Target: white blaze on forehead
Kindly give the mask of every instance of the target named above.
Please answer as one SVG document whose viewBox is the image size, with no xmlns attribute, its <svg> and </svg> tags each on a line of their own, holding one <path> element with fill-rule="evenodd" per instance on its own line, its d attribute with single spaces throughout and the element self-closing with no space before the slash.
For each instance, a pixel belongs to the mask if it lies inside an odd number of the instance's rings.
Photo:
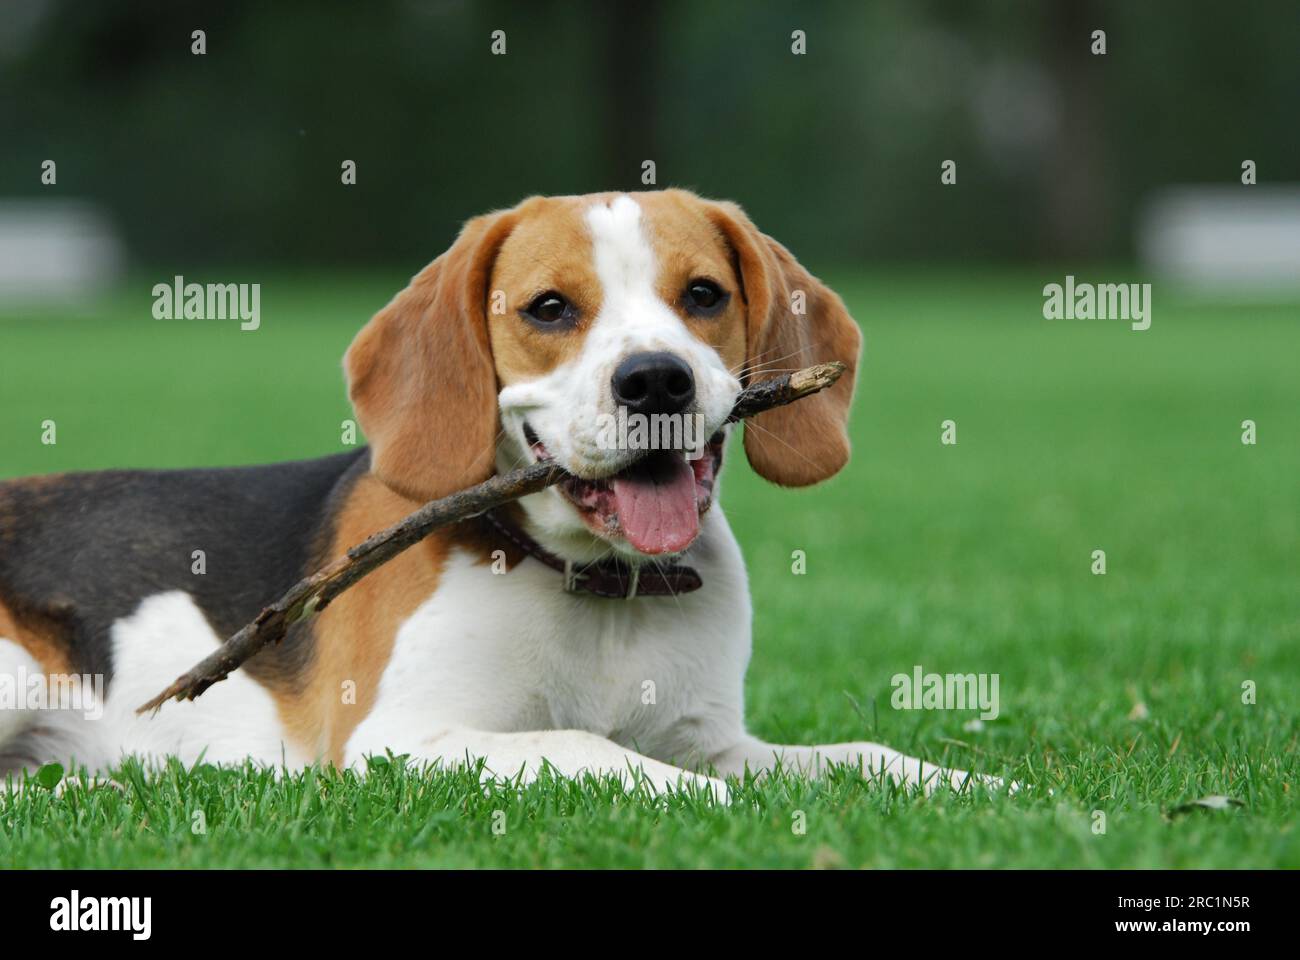
<svg viewBox="0 0 1300 960">
<path fill-rule="evenodd" d="M 624 194 L 608 204 L 593 205 L 588 211 L 586 218 L 592 233 L 595 271 L 602 286 L 605 303 L 610 306 L 623 306 L 628 298 L 652 294 L 656 268 L 654 252 L 642 228 L 640 205 Z"/>
<path fill-rule="evenodd" d="M 602 289 L 602 306 L 586 337 L 581 355 L 573 365 L 570 379 L 571 389 L 584 396 L 579 408 L 609 412 L 616 408 L 609 386 L 612 370 L 625 358 L 641 351 L 668 351 L 688 363 L 695 377 L 697 410 L 709 418 L 710 430 L 720 428 L 740 387 L 714 348 L 695 336 L 657 289 L 659 262 L 639 204 L 629 195 L 620 195 L 607 203 L 595 203 L 584 214 L 591 232 L 594 270 Z"/>
</svg>

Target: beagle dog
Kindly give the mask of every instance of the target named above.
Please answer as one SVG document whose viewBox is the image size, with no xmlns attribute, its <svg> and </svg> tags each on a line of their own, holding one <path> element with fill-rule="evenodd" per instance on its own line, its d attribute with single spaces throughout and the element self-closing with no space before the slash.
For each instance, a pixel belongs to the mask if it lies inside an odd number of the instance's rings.
<svg viewBox="0 0 1300 960">
<path fill-rule="evenodd" d="M 751 650 L 751 607 L 741 552 L 718 503 L 720 468 L 736 446 L 726 419 L 743 384 L 779 370 L 834 359 L 849 365 L 844 378 L 824 393 L 760 414 L 744 427 L 744 454 L 758 474 L 779 485 L 801 487 L 834 475 L 850 456 L 846 428 L 861 337 L 841 300 L 731 204 L 670 191 L 529 199 L 512 209 L 479 217 L 357 334 L 344 359 L 349 396 L 370 446 L 311 461 L 238 468 L 68 474 L 0 484 L 0 775 L 54 760 L 104 771 L 126 754 L 295 767 L 321 761 L 345 767 L 385 750 L 448 767 L 482 760 L 486 776 L 531 778 L 548 762 L 560 775 L 633 775 L 659 791 L 694 784 L 726 797 L 724 777 L 783 765 L 811 773 L 834 761 L 909 783 L 962 785 L 968 777 L 863 741 L 802 747 L 767 743 L 745 732 L 742 685 Z M 432 536 L 374 572 L 198 700 L 139 717 L 133 711 L 304 575 L 432 499 L 540 458 L 557 460 L 573 479 Z M 693 444 L 646 450 L 611 440 L 608 426 L 634 417 L 691 418 Z"/>
</svg>

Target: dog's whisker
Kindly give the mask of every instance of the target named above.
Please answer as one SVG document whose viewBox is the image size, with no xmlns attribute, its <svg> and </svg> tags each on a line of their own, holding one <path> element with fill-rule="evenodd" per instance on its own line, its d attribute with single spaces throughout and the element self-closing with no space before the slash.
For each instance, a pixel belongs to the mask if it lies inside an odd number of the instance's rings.
<svg viewBox="0 0 1300 960">
<path fill-rule="evenodd" d="M 762 426 L 752 419 L 747 420 L 745 429 L 756 429 L 766 435 L 771 437 L 812 467 L 815 472 L 820 472 L 820 466 L 804 453 L 793 446 L 776 433 Z"/>
<path fill-rule="evenodd" d="M 792 358 L 808 351 L 812 346 L 805 346 L 779 357 L 766 359 L 767 354 L 774 352 L 777 348 L 764 352 L 749 358 L 732 371 L 735 374 L 751 371 L 770 363 L 778 363 Z"/>
</svg>

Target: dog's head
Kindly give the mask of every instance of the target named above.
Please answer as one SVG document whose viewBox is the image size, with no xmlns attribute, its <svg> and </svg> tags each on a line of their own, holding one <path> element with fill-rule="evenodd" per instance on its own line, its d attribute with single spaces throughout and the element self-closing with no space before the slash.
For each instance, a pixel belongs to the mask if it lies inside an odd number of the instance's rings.
<svg viewBox="0 0 1300 960">
<path fill-rule="evenodd" d="M 372 469 L 391 487 L 416 500 L 432 499 L 539 458 L 553 458 L 576 477 L 522 501 L 532 534 L 553 552 L 581 561 L 613 549 L 628 557 L 682 553 L 692 542 L 713 499 L 729 426 L 724 423 L 741 388 L 751 381 L 825 360 L 843 360 L 849 368 L 836 386 L 796 404 L 762 413 L 745 426 L 745 452 L 757 473 L 778 484 L 803 487 L 836 473 L 849 457 L 846 425 L 861 337 L 839 297 L 804 270 L 783 246 L 759 232 L 738 206 L 670 191 L 528 199 L 515 208 L 471 219 L 451 248 L 417 275 L 356 337 L 345 358 L 350 398 L 372 446 Z"/>
</svg>

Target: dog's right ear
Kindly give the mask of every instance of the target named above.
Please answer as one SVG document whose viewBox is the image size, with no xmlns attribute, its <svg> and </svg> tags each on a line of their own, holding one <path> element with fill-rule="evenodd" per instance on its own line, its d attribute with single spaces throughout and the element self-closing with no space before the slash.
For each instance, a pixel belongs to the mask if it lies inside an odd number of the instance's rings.
<svg viewBox="0 0 1300 960">
<path fill-rule="evenodd" d="M 453 245 L 426 268 L 358 333 L 343 358 L 349 394 L 358 421 L 371 445 L 371 468 L 388 487 L 409 498 L 421 501 L 437 498 L 488 478 L 494 470 L 497 429 L 497 382 L 486 325 L 487 289 L 497 252 L 517 220 L 513 210 L 480 216 L 468 222 Z"/>
</svg>

